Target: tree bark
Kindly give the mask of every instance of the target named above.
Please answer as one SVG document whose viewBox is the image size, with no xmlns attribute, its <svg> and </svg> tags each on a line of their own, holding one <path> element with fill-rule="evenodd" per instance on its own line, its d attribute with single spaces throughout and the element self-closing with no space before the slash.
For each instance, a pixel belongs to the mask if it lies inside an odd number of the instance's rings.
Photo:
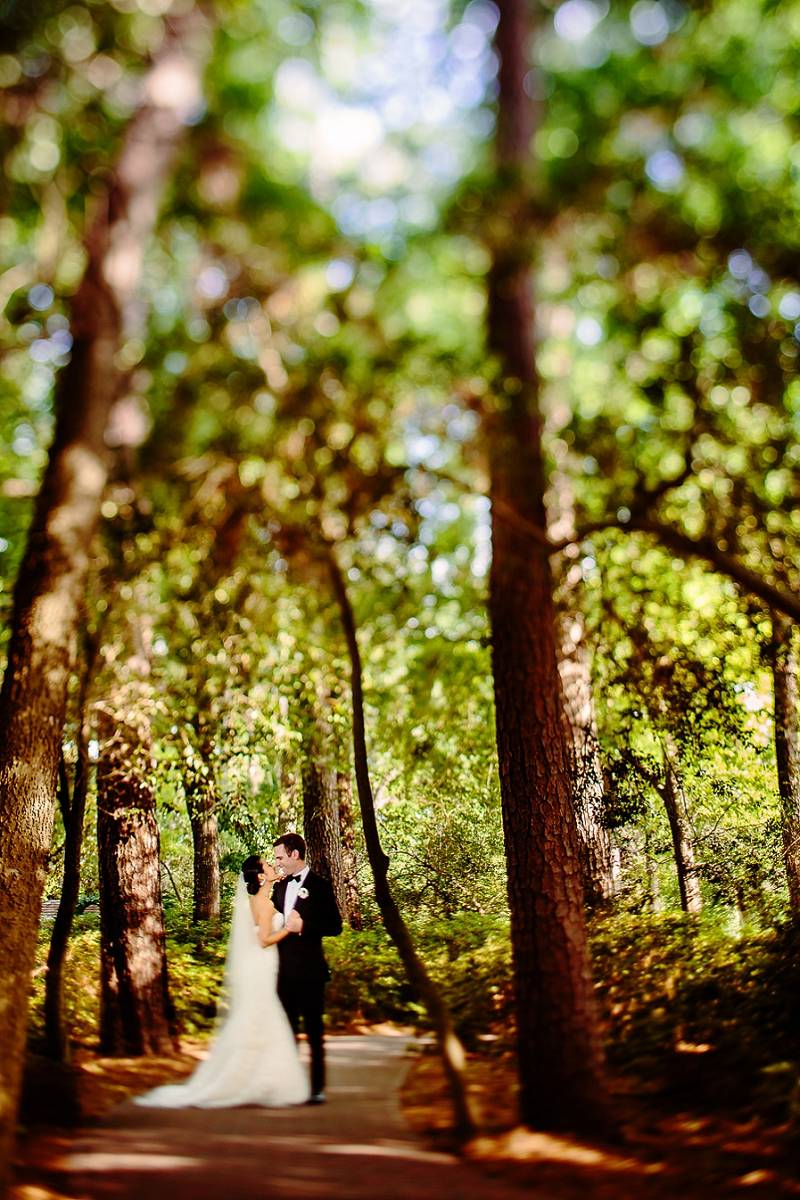
<svg viewBox="0 0 800 1200">
<path fill-rule="evenodd" d="M 352 782 L 349 772 L 337 771 L 337 787 L 339 807 L 340 838 L 347 896 L 346 910 L 351 928 L 358 930 L 363 929 L 358 883 L 355 824 L 353 806 Z"/>
<path fill-rule="evenodd" d="M 374 881 L 376 900 L 387 932 L 397 949 L 409 980 L 424 1004 L 434 1030 L 449 1086 L 454 1113 L 455 1133 L 464 1140 L 475 1132 L 475 1121 L 471 1111 L 464 1074 L 466 1060 L 463 1047 L 455 1032 L 449 1012 L 425 965 L 417 953 L 405 922 L 392 893 L 388 878 L 389 860 L 381 845 L 369 772 L 363 693 L 363 675 L 354 614 L 344 580 L 333 547 L 328 547 L 327 563 L 350 658 L 353 722 L 353 741 L 356 781 L 367 853 Z"/>
<path fill-rule="evenodd" d="M 774 693 L 774 729 L 778 782 L 781 807 L 781 825 L 784 861 L 789 891 L 790 906 L 795 913 L 800 913 L 800 688 L 798 681 L 798 661 L 792 644 L 793 622 L 782 614 L 773 610 L 771 657 Z"/>
<path fill-rule="evenodd" d="M 193 921 L 217 920 L 220 915 L 220 882 L 217 807 L 217 789 L 213 766 L 211 742 L 199 715 L 194 723 L 197 745 L 186 742 L 184 753 L 183 782 L 193 842 Z"/>
<path fill-rule="evenodd" d="M 304 818 L 304 830 L 310 858 L 315 868 L 331 882 L 343 920 L 351 924 L 352 879 L 348 879 L 342 836 L 346 823 L 340 808 L 341 773 L 327 760 L 330 752 L 330 723 L 328 719 L 330 695 L 325 687 L 319 687 L 316 697 L 308 693 L 303 699 L 300 720 L 303 744 L 303 759 L 301 772 Z M 350 805 L 350 818 L 352 822 L 352 809 Z"/>
<path fill-rule="evenodd" d="M 325 765 L 318 757 L 315 743 L 312 736 L 307 744 L 301 774 L 304 831 L 308 849 L 308 857 L 317 871 L 331 882 L 343 920 L 349 923 L 348 896 L 340 836 L 340 819 L 336 769 Z"/>
<path fill-rule="evenodd" d="M 154 227 L 161 195 L 187 113 L 187 89 L 193 106 L 199 94 L 199 72 L 193 42 L 206 21 L 197 6 L 172 22 L 157 59 L 143 82 L 144 103 L 125 131 L 112 185 L 86 239 L 87 266 L 72 305 L 73 357 L 61 376 L 57 394 L 55 433 L 16 585 L 6 669 L 0 694 L 0 827 L 4 832 L 0 856 L 0 960 L 3 964 L 0 1007 L 0 1190 L 6 1175 L 19 1093 L 27 1017 L 27 998 L 51 834 L 68 685 L 92 537 L 108 469 L 104 435 L 111 407 L 118 395 L 119 371 L 115 363 L 125 311 L 138 281 L 145 248 Z"/>
<path fill-rule="evenodd" d="M 85 643 L 85 656 L 77 707 L 77 760 L 71 792 L 62 755 L 60 791 L 63 797 L 62 808 L 65 830 L 64 866 L 62 892 L 51 935 L 45 984 L 45 1054 L 56 1061 L 66 1063 L 70 1056 L 70 1044 L 63 1011 L 63 969 L 80 891 L 80 871 L 84 821 L 90 770 L 88 747 L 89 739 L 88 696 L 98 651 L 98 639 L 87 635 Z"/>
<path fill-rule="evenodd" d="M 605 907 L 614 896 L 617 884 L 611 835 L 604 820 L 606 797 L 597 731 L 590 658 L 585 641 L 585 620 L 581 610 L 582 570 L 574 555 L 563 555 L 559 564 L 557 598 L 557 645 L 574 807 L 578 830 L 585 901 L 590 910 Z M 550 480 L 550 500 L 548 516 L 548 534 L 552 542 L 567 540 L 575 534 L 574 489 L 569 465 L 564 455 L 557 459 Z M 557 439 L 555 445 L 566 447 L 566 443 Z"/>
<path fill-rule="evenodd" d="M 662 745 L 665 779 L 660 791 L 671 830 L 682 910 L 696 915 L 702 911 L 703 903 L 697 872 L 693 833 L 689 819 L 685 790 L 677 762 L 677 750 Z"/>
<path fill-rule="evenodd" d="M 505 209 L 486 222 L 491 263 L 488 282 L 488 349 L 500 363 L 501 380 L 484 425 L 489 455 L 493 553 L 489 592 L 497 734 L 517 1010 L 521 1117 L 528 1124 L 537 1128 L 606 1129 L 610 1126 L 602 1052 L 593 998 L 585 928 L 577 829 L 573 809 L 557 653 L 553 589 L 548 548 L 541 415 L 533 339 L 532 276 L 524 245 L 526 197 L 522 176 L 531 154 L 532 116 L 523 81 L 528 70 L 526 8 L 523 0 L 501 0 L 496 45 L 500 60 L 497 144 L 498 169 L 508 189 Z"/>
<path fill-rule="evenodd" d="M 610 834 L 604 822 L 605 791 L 597 732 L 589 659 L 583 642 L 584 624 L 582 615 L 574 608 L 560 616 L 558 623 L 559 670 L 561 679 L 573 797 L 578 833 L 585 901 L 589 909 L 603 908 L 613 899 L 616 890 L 613 851 Z"/>
<path fill-rule="evenodd" d="M 152 770 L 149 721 L 133 697 L 123 703 L 98 708 L 98 737 L 102 746 L 97 770 L 98 790 L 98 853 L 101 925 L 101 1052 L 121 1056 L 169 1053 L 173 1050 L 171 1005 L 169 1000 L 160 878 L 159 839 L 154 792 L 149 777 Z"/>
</svg>

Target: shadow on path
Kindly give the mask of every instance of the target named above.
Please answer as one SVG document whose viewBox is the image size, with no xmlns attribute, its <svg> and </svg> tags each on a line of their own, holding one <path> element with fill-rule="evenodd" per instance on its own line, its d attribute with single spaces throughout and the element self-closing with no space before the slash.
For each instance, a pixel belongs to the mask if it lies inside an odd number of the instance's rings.
<svg viewBox="0 0 800 1200">
<path fill-rule="evenodd" d="M 282 1109 L 257 1108 L 161 1110 L 139 1108 L 129 1102 L 112 1111 L 99 1126 L 79 1133 L 62 1155 L 52 1163 L 69 1195 L 90 1200 L 257 1200 L 273 1190 L 291 1199 L 362 1200 L 438 1199 L 471 1200 L 490 1192 L 493 1200 L 532 1199 L 532 1189 L 488 1178 L 485 1172 L 450 1155 L 431 1150 L 409 1130 L 400 1112 L 398 1092 L 409 1066 L 410 1038 L 378 1035 L 328 1038 L 329 1086 L 327 1105 Z"/>
</svg>

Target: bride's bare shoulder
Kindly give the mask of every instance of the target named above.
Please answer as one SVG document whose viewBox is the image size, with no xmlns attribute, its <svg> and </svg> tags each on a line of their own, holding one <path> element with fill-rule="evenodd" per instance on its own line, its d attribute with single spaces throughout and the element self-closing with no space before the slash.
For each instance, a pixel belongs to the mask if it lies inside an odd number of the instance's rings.
<svg viewBox="0 0 800 1200">
<path fill-rule="evenodd" d="M 263 887 L 254 895 L 250 897 L 251 906 L 254 912 L 263 912 L 273 908 L 274 904 L 271 898 L 270 891 L 267 887 Z"/>
</svg>

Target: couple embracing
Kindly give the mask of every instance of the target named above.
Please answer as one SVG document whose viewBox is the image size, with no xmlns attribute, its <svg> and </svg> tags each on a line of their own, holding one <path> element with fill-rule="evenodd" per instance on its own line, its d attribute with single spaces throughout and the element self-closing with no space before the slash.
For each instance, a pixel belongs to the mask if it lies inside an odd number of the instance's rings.
<svg viewBox="0 0 800 1200">
<path fill-rule="evenodd" d="M 274 867 L 259 854 L 246 858 L 238 881 L 225 969 L 225 990 L 229 1006 L 206 1059 L 185 1083 L 160 1087 L 136 1099 L 137 1104 L 152 1107 L 230 1107 L 253 1104 L 274 1107 L 325 1102 L 325 1069 L 323 1022 L 325 984 L 329 976 L 322 948 L 322 937 L 339 935 L 342 925 L 331 884 L 307 867 L 305 842 L 299 834 L 287 833 L 274 842 Z M 311 1054 L 311 1087 L 299 1059 L 295 1038 L 303 1025 Z"/>
</svg>

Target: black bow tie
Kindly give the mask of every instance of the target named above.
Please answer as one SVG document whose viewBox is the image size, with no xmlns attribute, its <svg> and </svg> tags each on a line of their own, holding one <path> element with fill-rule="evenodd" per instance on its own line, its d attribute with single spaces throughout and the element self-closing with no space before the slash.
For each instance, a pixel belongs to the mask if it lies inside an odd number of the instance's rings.
<svg viewBox="0 0 800 1200">
<path fill-rule="evenodd" d="M 296 875 L 292 875 L 287 877 L 287 882 L 293 881 L 300 882 L 302 875 L 297 873 Z"/>
</svg>

